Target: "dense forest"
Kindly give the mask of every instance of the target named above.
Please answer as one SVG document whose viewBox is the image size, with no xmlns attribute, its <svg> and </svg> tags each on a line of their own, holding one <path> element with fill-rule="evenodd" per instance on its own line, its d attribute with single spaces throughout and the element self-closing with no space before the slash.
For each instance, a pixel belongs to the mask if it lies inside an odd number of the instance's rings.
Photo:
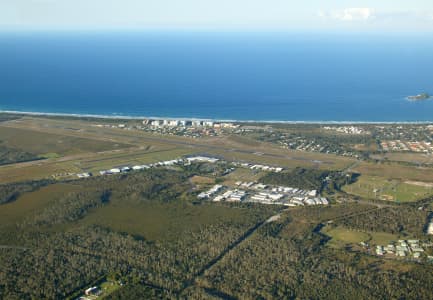
<svg viewBox="0 0 433 300">
<path fill-rule="evenodd" d="M 359 229 L 367 231 L 374 231 L 385 232 L 395 234 L 400 234 L 404 236 L 421 237 L 424 235 L 424 228 L 427 221 L 428 211 L 410 207 L 411 206 L 405 206 L 403 207 L 387 207 L 380 209 L 374 210 L 365 214 L 353 216 L 339 220 L 337 223 L 342 225 L 348 228 Z"/>
<path fill-rule="evenodd" d="M 431 284 L 433 278 L 431 265 L 413 265 L 397 262 L 388 262 L 361 254 L 347 252 L 343 250 L 336 250 L 326 247 L 327 237 L 314 231 L 314 224 L 302 224 L 296 216 L 289 214 L 290 222 L 279 230 L 277 235 L 275 231 L 276 224 L 268 224 L 275 229 L 259 231 L 249 242 L 243 244 L 230 254 L 217 266 L 200 279 L 200 286 L 212 290 L 217 290 L 236 299 L 431 299 Z"/>
<path fill-rule="evenodd" d="M 285 209 L 279 206 L 237 203 L 212 203 L 196 200 L 197 192 L 188 179 L 195 175 L 218 174 L 223 167 L 204 165 L 175 169 L 154 169 L 126 174 L 60 182 L 42 181 L 0 186 L 0 212 L 0 264 L 0 299 L 75 299 L 86 288 L 105 278 L 114 278 L 124 284 L 105 299 L 431 299 L 432 265 L 398 261 L 387 261 L 368 255 L 327 247 L 329 237 L 318 230 L 320 224 L 333 220 L 339 225 L 349 228 L 413 234 L 420 232 L 427 213 L 409 205 L 398 205 L 377 210 L 370 204 L 345 203 L 324 207 L 312 207 Z M 326 177 L 339 178 L 338 173 L 297 169 L 292 172 L 265 177 L 265 182 L 319 189 Z M 45 199 L 43 204 L 26 211 L 18 209 L 23 196 L 37 193 Z M 50 189 L 60 184 L 67 185 L 69 189 L 63 194 L 54 196 Z M 265 222 L 276 214 L 280 217 L 276 222 Z"/>
<path fill-rule="evenodd" d="M 133 284 L 147 284 L 171 291 L 175 293 L 183 289 L 184 285 L 208 262 L 245 231 L 271 214 L 274 208 L 270 207 L 263 209 L 257 206 L 225 207 L 222 215 L 219 208 L 206 204 L 193 204 L 194 196 L 187 194 L 191 187 L 186 179 L 186 172 L 167 170 L 152 170 L 148 172 L 102 178 L 94 178 L 73 182 L 81 187 L 80 191 L 72 192 L 29 214 L 15 224 L 0 223 L 1 238 L 0 243 L 0 298 L 13 299 L 37 298 L 42 299 L 60 299 L 72 294 L 101 277 L 114 272 L 119 273 L 126 282 Z M 86 223 L 86 217 L 97 217 L 101 210 L 110 206 L 132 208 L 124 213 L 140 210 L 160 213 L 162 217 L 174 215 L 174 224 L 167 227 L 167 231 L 174 230 L 173 234 L 150 240 L 143 235 L 130 233 L 119 229 L 123 224 L 113 224 L 109 226 L 95 222 Z M 199 215 L 203 212 L 211 215 L 215 213 L 216 218 L 210 222 Z M 122 212 L 114 210 L 114 215 Z M 167 220 L 159 220 L 163 225 Z M 11 190 L 20 188 L 14 185 Z M 138 219 L 136 226 L 141 227 Z M 179 225 L 184 230 L 178 231 Z M 230 210 L 238 210 L 234 214 Z"/>
</svg>

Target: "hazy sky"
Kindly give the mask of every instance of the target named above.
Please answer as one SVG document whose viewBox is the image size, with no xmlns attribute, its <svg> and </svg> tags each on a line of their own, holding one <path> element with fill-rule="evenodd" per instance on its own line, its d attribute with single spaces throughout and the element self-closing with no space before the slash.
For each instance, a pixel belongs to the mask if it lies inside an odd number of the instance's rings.
<svg viewBox="0 0 433 300">
<path fill-rule="evenodd" d="M 412 31 L 433 32 L 433 0 L 367 0 L 363 1 L 349 0 L 195 0 L 0 0 L 0 30 L 62 30 L 141 29 L 248 30 L 308 30 L 331 31 Z"/>
</svg>

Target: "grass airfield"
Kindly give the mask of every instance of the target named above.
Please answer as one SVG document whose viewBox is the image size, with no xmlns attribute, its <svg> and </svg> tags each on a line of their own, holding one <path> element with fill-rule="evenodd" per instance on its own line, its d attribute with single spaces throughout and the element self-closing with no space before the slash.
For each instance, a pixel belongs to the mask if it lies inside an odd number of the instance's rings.
<svg viewBox="0 0 433 300">
<path fill-rule="evenodd" d="M 153 134 L 137 130 L 125 130 L 114 128 L 96 127 L 98 120 L 83 120 L 35 117 L 26 116 L 20 119 L 12 120 L 0 123 L 0 134 L 5 136 L 14 148 L 23 150 L 40 155 L 47 158 L 42 160 L 10 165 L 0 166 L 0 182 L 14 182 L 34 179 L 67 177 L 69 173 L 92 172 L 124 165 L 141 164 L 176 158 L 188 154 L 204 153 L 222 157 L 228 160 L 236 160 L 282 166 L 286 168 L 303 167 L 309 167 L 329 169 L 341 169 L 353 163 L 352 159 L 345 158 L 332 155 L 285 150 L 270 144 L 251 141 L 241 138 L 232 137 L 228 138 L 209 138 L 195 139 L 184 137 Z"/>
<path fill-rule="evenodd" d="M 35 154 L 45 159 L 21 163 L 0 166 L 0 181 L 5 183 L 48 178 L 60 179 L 73 178 L 75 173 L 88 172 L 96 173 L 100 170 L 126 165 L 143 164 L 172 159 L 190 154 L 204 153 L 225 158 L 230 161 L 252 162 L 280 166 L 289 169 L 299 167 L 338 170 L 349 169 L 360 174 L 358 182 L 345 187 L 345 192 L 357 196 L 373 199 L 404 202 L 416 201 L 433 193 L 431 188 L 411 184 L 411 182 L 433 182 L 433 168 L 410 166 L 394 162 L 375 163 L 369 162 L 357 163 L 355 159 L 327 154 L 298 151 L 283 149 L 268 143 L 256 141 L 242 136 L 206 137 L 195 139 L 185 137 L 154 134 L 142 131 L 96 126 L 110 122 L 115 125 L 122 121 L 116 120 L 106 120 L 32 116 L 25 116 L 17 119 L 7 120 L 0 123 L 0 136 L 6 141 L 8 146 Z M 260 174 L 241 174 L 244 170 L 238 170 L 228 180 L 239 175 L 242 180 L 256 180 Z M 405 155 L 412 160 L 414 155 Z"/>
</svg>

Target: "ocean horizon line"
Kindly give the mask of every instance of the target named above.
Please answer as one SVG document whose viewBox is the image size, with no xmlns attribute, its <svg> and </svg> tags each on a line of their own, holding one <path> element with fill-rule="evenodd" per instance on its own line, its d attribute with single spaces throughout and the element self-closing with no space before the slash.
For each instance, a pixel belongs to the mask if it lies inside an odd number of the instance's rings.
<svg viewBox="0 0 433 300">
<path fill-rule="evenodd" d="M 0 113 L 6 114 L 17 115 L 42 116 L 62 117 L 83 118 L 103 119 L 122 120 L 141 120 L 145 119 L 164 120 L 180 120 L 203 121 L 221 122 L 242 123 L 250 123 L 279 124 L 433 124 L 433 120 L 425 121 L 426 120 L 412 121 L 362 121 L 346 120 L 342 121 L 332 120 L 256 120 L 250 119 L 248 120 L 232 119 L 205 118 L 195 117 L 154 116 L 139 116 L 118 114 L 114 113 L 110 115 L 104 114 L 78 113 L 66 113 L 48 112 L 28 111 L 6 110 L 0 110 Z"/>
</svg>

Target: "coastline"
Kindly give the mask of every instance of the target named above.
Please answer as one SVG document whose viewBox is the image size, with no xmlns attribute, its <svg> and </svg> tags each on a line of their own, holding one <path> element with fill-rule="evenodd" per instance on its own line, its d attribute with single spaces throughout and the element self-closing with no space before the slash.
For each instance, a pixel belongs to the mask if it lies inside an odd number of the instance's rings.
<svg viewBox="0 0 433 300">
<path fill-rule="evenodd" d="M 120 120 L 135 120 L 152 119 L 156 120 L 173 119 L 180 120 L 203 121 L 223 122 L 240 123 L 248 123 L 255 124 L 253 123 L 270 124 L 337 124 L 335 125 L 342 124 L 433 124 L 433 119 L 429 121 L 356 121 L 346 120 L 342 121 L 310 120 L 267 120 L 244 120 L 226 119 L 210 118 L 188 117 L 178 117 L 168 116 L 164 117 L 144 116 L 138 116 L 115 114 L 117 115 L 91 114 L 69 113 L 41 112 L 31 111 L 0 110 L 0 114 L 20 115 L 37 116 L 62 117 L 79 118 L 105 119 Z"/>
<path fill-rule="evenodd" d="M 421 102 L 428 101 L 433 99 L 433 97 L 429 96 L 431 97 L 418 99 L 414 98 L 409 98 L 413 96 L 408 96 L 410 97 L 406 97 L 406 100 L 410 102 Z"/>
</svg>

